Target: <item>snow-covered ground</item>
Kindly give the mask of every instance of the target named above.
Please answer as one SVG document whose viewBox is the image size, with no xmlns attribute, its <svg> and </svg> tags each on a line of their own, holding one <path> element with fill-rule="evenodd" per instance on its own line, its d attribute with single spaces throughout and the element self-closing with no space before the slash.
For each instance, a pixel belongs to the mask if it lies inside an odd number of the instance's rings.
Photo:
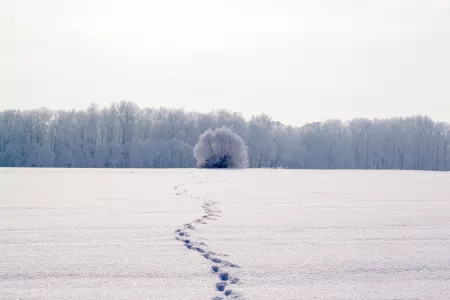
<svg viewBox="0 0 450 300">
<path fill-rule="evenodd" d="M 441 300 L 450 299 L 450 173 L 428 172 L 361 171 L 218 170 L 156 170 L 0 169 L 0 299 L 207 299 L 234 298 L 251 300 L 328 299 L 411 299 Z"/>
</svg>

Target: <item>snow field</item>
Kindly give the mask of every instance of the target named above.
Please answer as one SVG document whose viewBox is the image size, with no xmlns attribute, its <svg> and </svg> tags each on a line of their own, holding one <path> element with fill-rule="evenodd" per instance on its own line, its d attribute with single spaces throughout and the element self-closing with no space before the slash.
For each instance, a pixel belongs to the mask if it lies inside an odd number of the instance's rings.
<svg viewBox="0 0 450 300">
<path fill-rule="evenodd" d="M 249 299 L 446 299 L 450 298 L 450 178 L 448 173 L 381 171 L 195 170 L 132 170 L 0 169 L 0 299 Z"/>
</svg>

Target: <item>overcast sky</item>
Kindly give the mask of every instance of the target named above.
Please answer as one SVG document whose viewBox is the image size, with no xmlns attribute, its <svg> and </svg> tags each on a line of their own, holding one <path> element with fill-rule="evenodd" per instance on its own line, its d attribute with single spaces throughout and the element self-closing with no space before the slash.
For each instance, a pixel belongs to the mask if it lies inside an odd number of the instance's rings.
<svg viewBox="0 0 450 300">
<path fill-rule="evenodd" d="M 330 118 L 375 117 L 420 114 L 427 114 L 438 120 L 450 121 L 450 0 L 272 0 L 190 0 L 130 0 L 126 1 L 112 0 L 16 0 L 2 2 L 0 13 L 0 109 L 46 107 L 57 108 L 83 108 L 93 101 L 102 106 L 118 100 L 131 100 L 142 106 L 182 107 L 189 110 L 206 111 L 218 108 L 225 108 L 242 112 L 247 117 L 262 111 L 285 123 L 298 124 Z"/>
</svg>

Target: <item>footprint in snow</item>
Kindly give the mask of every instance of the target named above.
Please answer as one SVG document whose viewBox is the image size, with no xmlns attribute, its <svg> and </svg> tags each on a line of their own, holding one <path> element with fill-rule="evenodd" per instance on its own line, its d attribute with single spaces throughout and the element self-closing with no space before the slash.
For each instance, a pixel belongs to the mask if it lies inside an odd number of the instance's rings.
<svg viewBox="0 0 450 300">
<path fill-rule="evenodd" d="M 202 242 L 197 242 L 194 240 L 202 240 L 202 237 L 198 237 L 194 239 L 188 235 L 188 230 L 196 230 L 192 223 L 203 224 L 209 224 L 204 220 L 217 220 L 221 215 L 221 210 L 217 207 L 217 203 L 218 202 L 198 197 L 190 196 L 185 188 L 181 189 L 184 184 L 176 186 L 173 188 L 177 191 L 177 195 L 181 195 L 189 197 L 193 199 L 203 200 L 204 202 L 202 206 L 205 214 L 200 218 L 192 222 L 184 224 L 183 229 L 178 229 L 175 231 L 176 239 L 182 242 L 187 249 L 196 251 L 197 252 L 210 261 L 215 264 L 211 268 L 212 272 L 218 274 L 220 282 L 216 283 L 215 286 L 216 290 L 222 293 L 226 297 L 217 296 L 212 298 L 212 300 L 218 300 L 231 299 L 242 299 L 240 293 L 235 293 L 230 289 L 226 289 L 228 285 L 232 285 L 239 282 L 239 278 L 230 276 L 229 272 L 221 272 L 221 267 L 234 268 L 239 268 L 239 266 L 235 264 L 217 257 L 218 256 L 228 256 L 227 254 L 217 253 L 211 251 L 207 251 L 207 245 Z"/>
</svg>

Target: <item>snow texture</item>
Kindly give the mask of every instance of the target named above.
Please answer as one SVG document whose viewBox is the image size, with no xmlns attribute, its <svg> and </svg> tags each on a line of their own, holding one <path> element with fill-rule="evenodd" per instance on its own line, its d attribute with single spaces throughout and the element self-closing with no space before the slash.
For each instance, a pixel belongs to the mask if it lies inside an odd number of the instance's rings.
<svg viewBox="0 0 450 300">
<path fill-rule="evenodd" d="M 337 299 L 418 299 L 437 300 L 450 299 L 450 178 L 447 173 L 399 171 L 373 171 L 201 170 L 166 170 L 0 169 L 0 299 L 235 299 L 262 300 Z"/>
</svg>

